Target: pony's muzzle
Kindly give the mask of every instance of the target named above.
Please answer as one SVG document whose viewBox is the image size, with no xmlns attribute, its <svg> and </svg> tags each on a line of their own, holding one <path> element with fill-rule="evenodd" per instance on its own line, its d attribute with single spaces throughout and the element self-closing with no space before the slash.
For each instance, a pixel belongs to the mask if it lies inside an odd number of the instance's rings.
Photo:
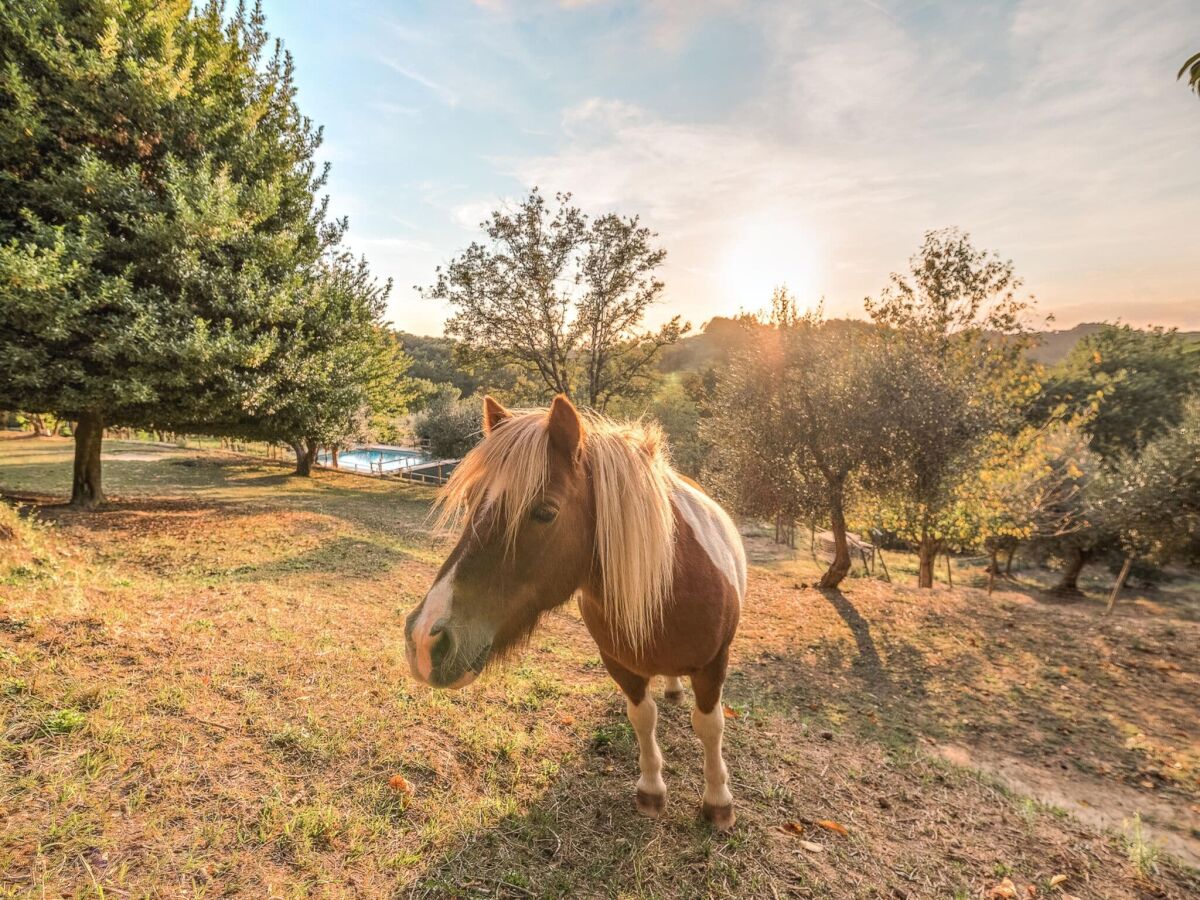
<svg viewBox="0 0 1200 900">
<path fill-rule="evenodd" d="M 423 622 L 418 610 L 409 616 L 406 626 L 407 657 L 411 672 L 418 681 L 434 687 L 455 689 L 464 687 L 476 679 L 490 653 L 490 641 L 478 647 L 466 647 L 446 618 L 427 625 Z"/>
</svg>

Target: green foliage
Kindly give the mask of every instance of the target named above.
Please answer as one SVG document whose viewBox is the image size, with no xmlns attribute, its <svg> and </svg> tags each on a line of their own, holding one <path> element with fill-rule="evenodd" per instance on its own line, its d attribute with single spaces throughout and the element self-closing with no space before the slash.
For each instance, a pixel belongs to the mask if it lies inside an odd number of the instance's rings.
<svg viewBox="0 0 1200 900">
<path fill-rule="evenodd" d="M 1029 308 L 1011 263 L 973 247 L 968 236 L 954 228 L 927 233 L 921 249 L 912 259 L 908 276 L 896 274 L 877 300 L 866 300 L 866 309 L 888 332 L 883 390 L 888 402 L 878 489 L 873 496 L 874 514 L 884 527 L 916 545 L 921 561 L 921 586 L 932 586 L 932 558 L 946 546 L 975 543 L 980 522 L 962 503 L 963 488 L 987 460 L 990 435 L 1016 433 L 1026 406 L 1040 390 L 1039 371 L 1025 356 L 1030 342 L 1022 320 Z"/>
<path fill-rule="evenodd" d="M 1126 454 L 1097 481 L 1094 501 L 1098 514 L 1117 537 L 1126 555 L 1147 559 L 1160 564 L 1182 558 L 1194 561 L 1200 558 L 1200 403 L 1200 397 L 1192 397 L 1183 406 L 1178 424 L 1147 443 L 1139 454 Z"/>
<path fill-rule="evenodd" d="M 746 319 L 748 339 L 730 361 L 728 376 L 719 384 L 714 414 L 707 431 L 714 448 L 714 470 L 719 493 L 740 511 L 756 515 L 829 521 L 840 550 L 822 584 L 834 588 L 850 567 L 845 545 L 845 511 L 861 487 L 872 484 L 883 454 L 891 398 L 885 388 L 886 368 L 885 347 L 878 329 L 862 322 L 823 321 L 819 312 L 801 315 L 785 289 L 774 296 L 772 315 L 766 323 L 752 317 Z"/>
<path fill-rule="evenodd" d="M 1184 79 L 1186 76 L 1190 88 L 1200 97 L 1200 53 L 1196 53 L 1190 57 L 1182 66 L 1177 76 L 1177 79 Z"/>
<path fill-rule="evenodd" d="M 354 420 L 403 401 L 403 393 L 384 398 L 382 386 L 399 384 L 403 358 L 379 347 L 380 294 L 364 271 L 336 253 L 346 223 L 326 220 L 326 203 L 317 199 L 327 174 L 313 163 L 322 136 L 296 107 L 292 60 L 276 42 L 272 51 L 259 7 L 226 18 L 223 3 L 210 2 L 194 12 L 188 2 L 84 0 L 6 5 L 0 10 L 0 182 L 0 406 L 51 411 L 81 422 L 75 494 L 99 502 L 99 441 L 105 425 L 290 435 L 331 442 L 361 431 Z"/>
<path fill-rule="evenodd" d="M 410 361 L 380 325 L 389 287 L 375 283 L 365 263 L 343 254 L 327 258 L 318 266 L 309 294 L 290 308 L 295 319 L 281 328 L 277 348 L 263 365 L 246 375 L 253 385 L 243 406 L 246 419 L 233 423 L 229 430 L 254 433 L 267 439 L 296 444 L 303 441 L 308 447 L 335 446 L 373 438 L 416 396 L 417 384 L 406 376 Z"/>
<path fill-rule="evenodd" d="M 472 399 L 461 399 L 456 389 L 445 384 L 438 392 L 414 418 L 413 429 L 418 438 L 427 444 L 432 455 L 438 458 L 458 458 L 466 454 L 482 437 L 481 424 L 482 409 L 480 403 Z"/>
<path fill-rule="evenodd" d="M 180 419 L 195 421 L 230 395 L 229 375 L 271 353 L 275 336 L 261 324 L 294 294 L 304 268 L 341 235 L 340 224 L 327 224 L 314 196 L 324 181 L 311 162 L 321 136 L 296 111 L 290 57 L 262 52 L 268 40 L 259 13 L 237 15 L 227 25 L 215 3 L 192 15 L 187 3 L 89 1 L 80 3 L 6 4 L 0 14 L 0 245 L 0 380 L 6 387 L 5 405 L 53 411 L 73 418 L 87 410 L 107 422 L 163 426 Z"/>
<path fill-rule="evenodd" d="M 492 363 L 516 366 L 540 386 L 543 395 L 563 393 L 592 408 L 603 410 L 613 397 L 644 390 L 662 348 L 676 341 L 687 328 L 677 316 L 653 333 L 639 330 L 646 311 L 664 287 L 654 275 L 666 253 L 652 244 L 656 236 L 634 218 L 608 214 L 590 220 L 570 202 L 570 194 L 556 194 L 557 208 L 552 208 L 536 188 L 514 211 L 496 210 L 484 225 L 488 243 L 473 242 L 463 254 L 438 271 L 436 283 L 424 293 L 429 297 L 452 305 L 457 312 L 446 322 L 446 334 L 461 339 L 467 350 Z"/>
<path fill-rule="evenodd" d="M 1061 405 L 1075 412 L 1088 414 L 1087 428 L 1093 450 L 1109 463 L 1126 454 L 1135 453 L 1145 444 L 1178 422 L 1185 400 L 1200 389 L 1200 346 L 1173 331 L 1160 328 L 1134 329 L 1127 325 L 1105 325 L 1100 331 L 1081 339 L 1051 376 L 1041 406 L 1050 409 Z"/>
<path fill-rule="evenodd" d="M 959 485 L 957 505 L 966 521 L 963 531 L 974 542 L 991 547 L 1032 540 L 1059 539 L 1077 534 L 1088 526 L 1087 492 L 1099 464 L 1089 449 L 1086 435 L 1076 420 L 1037 427 L 1028 425 L 1015 435 L 998 432 L 989 436 L 982 463 L 974 477 L 965 478 Z"/>
</svg>

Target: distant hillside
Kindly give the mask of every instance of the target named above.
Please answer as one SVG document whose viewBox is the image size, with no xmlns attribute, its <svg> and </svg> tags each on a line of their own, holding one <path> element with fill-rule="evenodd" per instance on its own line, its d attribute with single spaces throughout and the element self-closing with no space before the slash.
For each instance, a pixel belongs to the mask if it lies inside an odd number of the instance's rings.
<svg viewBox="0 0 1200 900">
<path fill-rule="evenodd" d="M 686 337 L 664 351 L 661 367 L 666 372 L 700 368 L 715 364 L 738 340 L 743 333 L 736 320 L 717 316 L 706 325 L 703 332 Z M 1069 329 L 1040 332 L 1038 346 L 1029 352 L 1032 358 L 1046 365 L 1054 365 L 1062 361 L 1079 340 L 1097 332 L 1103 327 L 1103 322 L 1080 323 Z M 1200 332 L 1180 332 L 1183 337 L 1200 343 Z"/>
</svg>

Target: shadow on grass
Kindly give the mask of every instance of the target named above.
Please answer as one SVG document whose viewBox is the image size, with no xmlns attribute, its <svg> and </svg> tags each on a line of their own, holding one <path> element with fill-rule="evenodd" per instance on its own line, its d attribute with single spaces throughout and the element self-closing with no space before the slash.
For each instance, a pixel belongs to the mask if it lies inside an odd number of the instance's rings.
<svg viewBox="0 0 1200 900">
<path fill-rule="evenodd" d="M 230 580 L 242 582 L 270 581 L 294 575 L 318 575 L 335 576 L 340 579 L 367 579 L 381 576 L 397 565 L 415 559 L 412 555 L 365 540 L 349 537 L 338 537 L 302 553 L 260 565 L 245 565 L 225 573 Z"/>
</svg>

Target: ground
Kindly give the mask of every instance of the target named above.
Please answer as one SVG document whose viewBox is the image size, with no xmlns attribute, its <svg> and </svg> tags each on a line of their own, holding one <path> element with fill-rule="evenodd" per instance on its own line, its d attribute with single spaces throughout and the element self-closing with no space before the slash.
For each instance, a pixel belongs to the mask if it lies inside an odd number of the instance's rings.
<svg viewBox="0 0 1200 900">
<path fill-rule="evenodd" d="M 987 597 L 978 563 L 961 562 L 952 588 L 914 589 L 911 561 L 889 554 L 895 585 L 854 577 L 841 593 L 811 590 L 818 568 L 752 533 L 750 588 L 727 689 L 727 757 L 740 820 L 731 835 L 714 834 L 699 818 L 700 752 L 684 707 L 659 706 L 670 801 L 661 820 L 642 819 L 632 809 L 637 757 L 621 703 L 573 607 L 554 614 L 518 662 L 459 693 L 434 693 L 409 679 L 403 656 L 402 617 L 427 589 L 445 547 L 427 529 L 428 490 L 336 472 L 299 480 L 261 460 L 147 444 L 109 444 L 104 461 L 109 508 L 80 513 L 61 506 L 69 480 L 69 442 L 0 436 L 0 491 L 21 513 L 0 512 L 0 896 L 1005 897 L 1187 897 L 1200 893 L 1198 819 L 1200 799 L 1200 598 L 1191 580 L 1128 596 L 1109 619 L 1095 582 L 1089 600 L 1066 605 L 1041 595 L 1032 569 Z"/>
</svg>

